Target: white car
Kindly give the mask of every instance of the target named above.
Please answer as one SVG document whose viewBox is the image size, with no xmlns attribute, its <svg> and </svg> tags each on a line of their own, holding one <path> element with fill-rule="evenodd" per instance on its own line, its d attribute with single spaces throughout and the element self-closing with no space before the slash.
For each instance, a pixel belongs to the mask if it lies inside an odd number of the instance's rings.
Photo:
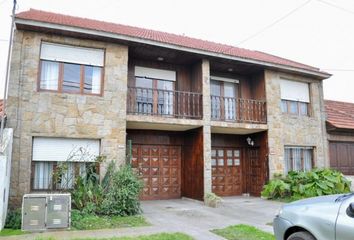
<svg viewBox="0 0 354 240">
<path fill-rule="evenodd" d="M 348 193 L 350 194 L 331 195 L 312 198 L 297 201 L 284 205 L 276 216 L 273 223 L 275 236 L 277 240 L 354 240 L 354 193 Z"/>
</svg>

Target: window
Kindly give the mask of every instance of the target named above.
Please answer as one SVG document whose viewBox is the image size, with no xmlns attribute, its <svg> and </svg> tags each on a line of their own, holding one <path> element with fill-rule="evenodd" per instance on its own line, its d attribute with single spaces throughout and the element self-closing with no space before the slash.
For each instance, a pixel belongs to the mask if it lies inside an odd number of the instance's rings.
<svg viewBox="0 0 354 240">
<path fill-rule="evenodd" d="M 101 87 L 103 71 L 104 53 L 103 49 L 93 49 L 57 44 L 43 42 L 41 46 L 40 66 L 41 68 L 39 80 L 39 89 L 60 92 L 86 94 L 93 94 L 97 95 L 101 94 Z"/>
<path fill-rule="evenodd" d="M 31 183 L 32 190 L 58 190 L 69 189 L 73 187 L 74 181 L 77 176 L 84 175 L 88 166 L 95 167 L 91 165 L 94 164 L 95 157 L 99 155 L 99 140 L 79 139 L 56 138 L 36 137 L 33 140 L 32 172 Z M 62 165 L 66 167 L 60 168 L 64 171 L 58 172 L 58 168 Z"/>
<path fill-rule="evenodd" d="M 71 189 L 73 186 L 75 178 L 80 175 L 83 176 L 85 173 L 86 166 L 91 163 L 77 162 L 48 162 L 32 161 L 32 168 L 34 171 L 32 179 L 32 190 L 56 190 Z M 60 174 L 59 178 L 54 185 L 54 174 L 61 164 L 65 164 L 65 171 Z"/>
<path fill-rule="evenodd" d="M 286 173 L 290 171 L 307 171 L 312 169 L 313 165 L 313 147 L 285 147 L 284 157 L 285 161 L 285 171 Z"/>
<path fill-rule="evenodd" d="M 239 90 L 238 84 L 239 80 L 225 78 L 221 77 L 211 76 L 211 115 L 212 119 L 236 120 L 237 115 L 238 103 L 238 88 Z"/>
<path fill-rule="evenodd" d="M 157 69 L 135 66 L 135 76 L 136 98 L 136 112 L 141 113 L 149 114 L 168 115 L 173 115 L 174 111 L 174 83 L 176 79 L 176 72 L 174 71 Z"/>
<path fill-rule="evenodd" d="M 309 115 L 309 104 L 310 100 L 309 95 L 309 85 L 308 83 L 298 82 L 286 80 L 281 80 L 281 109 L 283 113 L 290 113 L 288 114 L 307 116 Z"/>
</svg>

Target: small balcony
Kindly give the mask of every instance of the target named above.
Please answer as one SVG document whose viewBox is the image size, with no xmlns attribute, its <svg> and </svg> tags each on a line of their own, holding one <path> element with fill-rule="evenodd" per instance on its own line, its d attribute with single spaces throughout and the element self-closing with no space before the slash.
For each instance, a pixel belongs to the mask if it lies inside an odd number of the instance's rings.
<svg viewBox="0 0 354 240">
<path fill-rule="evenodd" d="M 157 116 L 178 118 L 195 119 L 202 119 L 202 93 L 182 91 L 159 89 L 152 88 L 132 87 L 128 87 L 127 100 L 127 114 L 146 115 L 152 115 Z"/>
<path fill-rule="evenodd" d="M 264 124 L 267 122 L 266 115 L 266 100 L 259 100 L 247 99 L 228 97 L 215 96 L 211 95 L 211 119 L 218 121 L 227 121 L 241 123 L 259 123 Z"/>
</svg>

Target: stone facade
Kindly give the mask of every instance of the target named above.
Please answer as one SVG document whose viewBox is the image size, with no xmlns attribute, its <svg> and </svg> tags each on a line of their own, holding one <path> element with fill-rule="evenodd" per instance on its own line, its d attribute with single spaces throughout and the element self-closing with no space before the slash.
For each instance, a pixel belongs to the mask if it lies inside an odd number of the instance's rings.
<svg viewBox="0 0 354 240">
<path fill-rule="evenodd" d="M 329 167 L 328 152 L 328 144 L 326 140 L 325 118 L 322 82 L 320 81 L 291 74 L 282 73 L 266 70 L 265 72 L 266 94 L 268 119 L 268 133 L 269 155 L 269 176 L 271 177 L 276 173 L 284 173 L 284 146 L 288 145 L 299 146 L 307 146 L 314 147 L 314 153 L 315 167 Z M 281 110 L 281 105 L 280 80 L 283 79 L 305 82 L 310 84 L 310 116 L 294 116 L 287 114 L 283 114 Z"/>
<path fill-rule="evenodd" d="M 211 109 L 210 86 L 210 64 L 208 60 L 203 60 L 202 63 L 201 69 L 203 101 L 203 120 L 204 124 L 203 129 L 203 145 L 204 167 L 204 171 L 203 175 L 204 179 L 204 194 L 211 193 L 212 191 L 212 177 L 211 154 Z"/>
<path fill-rule="evenodd" d="M 37 136 L 60 137 L 96 139 L 101 139 L 101 154 L 107 156 L 107 160 L 115 160 L 122 164 L 125 160 L 126 132 L 126 110 L 128 47 L 115 44 L 30 32 L 16 31 L 12 55 L 11 76 L 9 88 L 7 112 L 8 118 L 7 126 L 14 129 L 14 139 L 11 184 L 11 198 L 19 202 L 22 195 L 30 191 L 30 187 L 32 148 L 32 137 Z M 38 78 L 40 49 L 41 41 L 46 41 L 88 47 L 101 48 L 105 49 L 105 60 L 103 92 L 103 96 L 95 96 L 37 91 L 37 82 Z M 101 173 L 104 173 L 106 164 L 101 164 Z"/>
<path fill-rule="evenodd" d="M 19 203 L 23 194 L 30 192 L 32 141 L 34 136 L 97 139 L 101 140 L 100 152 L 110 160 L 117 160 L 118 164 L 122 164 L 125 160 L 126 133 L 127 123 L 138 129 L 154 129 L 174 131 L 183 131 L 203 126 L 203 148 L 204 164 L 203 168 L 204 188 L 204 193 L 212 192 L 211 153 L 211 133 L 219 131 L 223 133 L 242 134 L 249 134 L 255 132 L 268 131 L 269 160 L 270 178 L 275 173 L 283 173 L 284 165 L 284 145 L 310 146 L 315 147 L 315 158 L 317 167 L 329 166 L 325 126 L 325 119 L 321 81 L 267 70 L 264 72 L 268 119 L 268 124 L 234 123 L 211 122 L 210 75 L 210 60 L 201 60 L 197 70 L 202 82 L 201 90 L 203 95 L 203 120 L 187 119 L 175 119 L 152 116 L 126 115 L 126 110 L 128 67 L 128 47 L 118 44 L 24 31 L 16 31 L 12 55 L 11 78 L 9 88 L 7 112 L 8 118 L 8 127 L 14 129 L 13 157 L 11 183 L 11 198 Z M 101 48 L 105 49 L 105 58 L 103 88 L 103 96 L 96 96 L 38 91 L 39 63 L 41 41 L 45 41 L 86 47 Z M 280 107 L 280 78 L 307 82 L 310 83 L 311 107 L 311 116 L 293 116 L 282 114 Z M 102 163 L 100 174 L 104 174 L 106 165 Z"/>
</svg>

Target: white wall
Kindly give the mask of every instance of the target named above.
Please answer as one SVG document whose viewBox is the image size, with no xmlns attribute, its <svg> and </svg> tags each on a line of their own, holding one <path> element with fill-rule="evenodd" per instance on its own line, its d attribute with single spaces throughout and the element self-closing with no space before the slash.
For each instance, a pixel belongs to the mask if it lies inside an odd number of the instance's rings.
<svg viewBox="0 0 354 240">
<path fill-rule="evenodd" d="M 3 142 L 0 146 L 0 230 L 3 229 L 5 223 L 8 204 L 10 181 L 11 157 L 12 149 L 13 133 L 12 129 L 5 129 L 4 131 L 4 135 Z"/>
</svg>

